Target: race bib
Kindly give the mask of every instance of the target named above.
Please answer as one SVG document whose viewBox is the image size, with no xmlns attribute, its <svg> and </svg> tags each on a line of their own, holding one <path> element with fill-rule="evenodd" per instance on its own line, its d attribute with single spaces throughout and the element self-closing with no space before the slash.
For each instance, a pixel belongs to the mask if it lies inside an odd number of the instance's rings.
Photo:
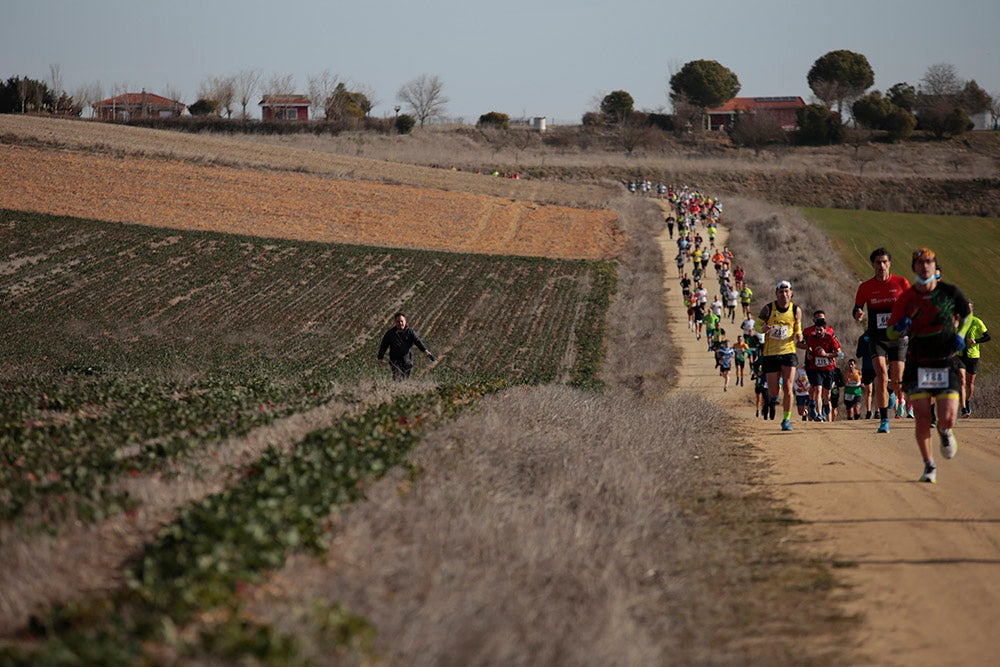
<svg viewBox="0 0 1000 667">
<path fill-rule="evenodd" d="M 824 368 L 828 367 L 832 365 L 832 359 L 828 357 L 814 357 L 814 365 L 818 368 Z"/>
<path fill-rule="evenodd" d="M 927 368 L 919 367 L 917 373 L 918 389 L 946 389 L 949 385 L 949 368 Z"/>
<path fill-rule="evenodd" d="M 886 329 L 888 325 L 888 321 L 892 313 L 876 313 L 876 324 L 877 328 L 882 329 Z"/>
<path fill-rule="evenodd" d="M 789 337 L 789 328 L 786 324 L 782 326 L 772 326 L 769 331 L 770 337 L 775 340 L 787 340 Z"/>
</svg>

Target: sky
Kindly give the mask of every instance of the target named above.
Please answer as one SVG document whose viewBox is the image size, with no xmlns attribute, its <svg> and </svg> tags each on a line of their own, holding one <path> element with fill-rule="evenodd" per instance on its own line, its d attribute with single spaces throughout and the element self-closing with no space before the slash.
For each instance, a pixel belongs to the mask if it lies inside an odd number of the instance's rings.
<svg viewBox="0 0 1000 667">
<path fill-rule="evenodd" d="M 443 83 L 447 115 L 473 124 L 483 113 L 498 111 L 513 117 L 547 116 L 550 123 L 575 123 L 610 91 L 625 90 L 633 96 L 636 110 L 669 111 L 669 77 L 689 61 L 716 60 L 738 76 L 741 96 L 801 96 L 807 103 L 814 100 L 805 78 L 815 60 L 830 51 L 844 49 L 865 55 L 875 72 L 875 88 L 884 91 L 899 81 L 917 85 L 931 64 L 953 64 L 962 80 L 975 80 L 987 92 L 1000 95 L 1000 2 L 996 0 L 842 0 L 832 3 L 809 0 L 716 0 L 700 3 L 665 0 L 539 0 L 535 2 L 498 3 L 479 0 L 361 0 L 175 0 L 160 2 L 117 0 L 0 0 L 0 80 L 20 75 L 49 82 L 51 66 L 57 65 L 65 91 L 98 81 L 105 96 L 121 91 L 178 92 L 183 103 L 193 104 L 205 79 L 256 69 L 265 79 L 291 75 L 297 92 L 308 93 L 308 80 L 327 70 L 349 85 L 372 93 L 373 116 L 392 116 L 399 87 L 420 75 L 438 76 Z"/>
</svg>

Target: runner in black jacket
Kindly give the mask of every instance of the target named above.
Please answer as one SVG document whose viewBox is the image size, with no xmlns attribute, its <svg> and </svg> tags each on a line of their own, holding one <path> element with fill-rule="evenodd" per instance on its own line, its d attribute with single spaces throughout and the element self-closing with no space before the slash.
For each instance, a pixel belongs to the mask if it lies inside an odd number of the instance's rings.
<svg viewBox="0 0 1000 667">
<path fill-rule="evenodd" d="M 394 316 L 395 325 L 386 332 L 381 342 L 377 357 L 379 363 L 384 363 L 385 352 L 389 351 L 389 362 L 392 369 L 392 380 L 400 381 L 409 378 L 413 366 L 412 349 L 414 345 L 432 361 L 436 359 L 425 346 L 413 329 L 407 326 L 407 320 L 405 314 L 398 311 Z"/>
</svg>

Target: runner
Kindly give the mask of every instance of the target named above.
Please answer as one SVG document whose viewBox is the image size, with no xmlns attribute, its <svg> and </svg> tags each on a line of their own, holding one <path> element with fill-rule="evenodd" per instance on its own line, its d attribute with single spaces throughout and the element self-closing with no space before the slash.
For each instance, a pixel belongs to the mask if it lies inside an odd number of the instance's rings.
<svg viewBox="0 0 1000 667">
<path fill-rule="evenodd" d="M 956 422 L 960 392 L 959 361 L 956 353 L 964 348 L 971 312 L 967 300 L 958 288 L 938 280 L 936 254 L 930 248 L 919 248 L 913 252 L 911 265 L 915 273 L 915 284 L 903 293 L 894 306 L 887 322 L 892 336 L 910 335 L 903 380 L 914 410 L 915 436 L 925 466 L 919 481 L 936 483 L 937 468 L 931 451 L 931 401 L 935 402 L 941 453 L 945 459 L 951 459 L 957 452 L 958 444 L 952 429 Z"/>
<path fill-rule="evenodd" d="M 969 318 L 970 322 L 966 337 L 966 347 L 961 356 L 961 360 L 964 367 L 963 392 L 961 415 L 964 419 L 971 416 L 971 401 L 975 386 L 975 380 L 981 355 L 980 345 L 991 340 L 986 326 L 981 319 L 973 313 L 973 304 L 970 300 L 969 305 L 970 313 Z"/>
<path fill-rule="evenodd" d="M 744 317 L 749 318 L 751 317 L 751 304 L 753 296 L 753 293 L 749 285 L 744 284 L 739 291 L 740 302 L 743 308 Z"/>
<path fill-rule="evenodd" d="M 843 373 L 839 367 L 835 365 L 833 371 L 833 386 L 830 395 L 830 413 L 829 421 L 837 421 L 841 396 L 841 391 L 845 383 Z"/>
<path fill-rule="evenodd" d="M 814 315 L 814 324 L 803 331 L 803 343 L 799 346 L 806 349 L 805 357 L 807 374 L 809 379 L 811 405 L 810 418 L 816 421 L 829 421 L 832 414 L 831 393 L 834 383 L 835 358 L 843 356 L 839 342 L 833 334 L 832 328 L 828 327 L 824 310 L 815 310 Z"/>
<path fill-rule="evenodd" d="M 760 417 L 766 420 L 774 418 L 774 405 L 770 401 L 766 375 L 761 370 L 762 361 L 759 356 L 757 359 L 751 363 L 751 379 L 754 383 L 755 397 L 755 416 Z"/>
<path fill-rule="evenodd" d="M 868 322 L 867 329 L 870 339 L 872 362 L 876 373 L 874 389 L 874 406 L 878 408 L 880 421 L 877 433 L 889 433 L 888 405 L 890 389 L 896 396 L 898 409 L 897 416 L 903 416 L 902 379 L 907 342 L 905 337 L 889 340 L 887 333 L 887 322 L 895 302 L 910 285 L 905 278 L 890 274 L 891 253 L 881 246 L 869 255 L 875 273 L 874 277 L 858 285 L 852 317 L 860 323 L 864 315 L 864 306 L 868 308 Z"/>
<path fill-rule="evenodd" d="M 708 351 L 713 351 L 714 349 L 716 329 L 719 323 L 720 319 L 718 315 L 713 310 L 709 309 L 704 314 L 702 318 L 702 323 L 707 340 L 708 347 Z"/>
<path fill-rule="evenodd" d="M 860 361 L 860 368 L 862 376 L 862 407 L 865 411 L 865 419 L 872 419 L 872 405 L 873 407 L 872 387 L 875 377 L 875 369 L 871 360 L 870 347 L 870 337 L 867 330 L 859 337 L 855 354 Z"/>
<path fill-rule="evenodd" d="M 765 337 L 762 353 L 762 369 L 767 377 L 771 406 L 777 405 L 779 390 L 782 394 L 783 418 L 780 428 L 785 431 L 793 430 L 791 422 L 792 382 L 795 369 L 798 363 L 796 345 L 802 341 L 802 311 L 791 300 L 793 292 L 790 282 L 783 280 L 776 285 L 775 292 L 776 298 L 760 311 L 755 327 L 757 332 L 763 333 Z"/>
<path fill-rule="evenodd" d="M 847 369 L 844 373 L 844 380 L 845 384 L 844 393 L 844 399 L 845 411 L 847 420 L 856 420 L 860 419 L 861 404 L 862 396 L 862 374 L 861 370 L 857 368 L 857 361 L 852 358 L 847 361 Z"/>
<path fill-rule="evenodd" d="M 720 370 L 720 374 L 724 379 L 724 392 L 728 390 L 730 373 L 733 359 L 735 352 L 733 348 L 729 344 L 728 339 L 723 339 L 715 353 L 717 364 Z"/>
<path fill-rule="evenodd" d="M 798 367 L 795 371 L 794 385 L 793 390 L 795 395 L 796 407 L 798 416 L 804 421 L 811 418 L 807 413 L 811 400 L 810 394 L 812 389 L 807 371 L 803 367 Z"/>
<path fill-rule="evenodd" d="M 737 342 L 733 344 L 734 356 L 734 362 L 736 366 L 736 386 L 744 386 L 745 365 L 749 348 L 742 335 L 737 335 Z"/>
</svg>

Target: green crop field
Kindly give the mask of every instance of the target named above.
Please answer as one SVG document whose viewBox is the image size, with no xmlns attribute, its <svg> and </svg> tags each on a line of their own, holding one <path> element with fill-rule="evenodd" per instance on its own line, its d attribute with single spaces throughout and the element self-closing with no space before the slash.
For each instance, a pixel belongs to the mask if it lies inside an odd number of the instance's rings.
<svg viewBox="0 0 1000 667">
<path fill-rule="evenodd" d="M 11 537 L 63 531 L 68 521 L 93 522 L 145 509 L 123 481 L 175 475 L 202 450 L 285 417 L 327 404 L 354 405 L 356 409 L 282 448 L 273 445 L 239 469 L 224 489 L 187 504 L 138 555 L 124 590 L 48 612 L 41 634 L 52 638 L 33 656 L 0 645 L 0 663 L 43 664 L 69 652 L 102 663 L 134 664 L 157 627 L 190 620 L 200 609 L 235 606 L 239 587 L 280 564 L 292 548 L 318 549 L 330 509 L 362 497 L 366 484 L 401 464 L 424 429 L 457 413 L 485 394 L 513 384 L 561 382 L 594 388 L 603 356 L 605 314 L 617 281 L 611 263 L 458 254 L 302 242 L 154 228 L 0 210 L 0 384 L 0 525 Z M 439 361 L 416 360 L 415 377 L 433 380 L 382 404 L 356 393 L 385 382 L 388 370 L 375 364 L 376 349 L 396 310 L 403 310 Z M 232 656 L 287 657 L 292 649 L 267 627 L 244 623 L 223 626 L 203 643 L 233 642 Z M 343 641 L 366 632 L 363 622 L 344 615 Z"/>
<path fill-rule="evenodd" d="M 1000 304 L 996 297 L 996 267 L 1000 265 L 1000 219 L 965 216 L 922 215 L 836 209 L 802 208 L 803 214 L 830 236 L 834 247 L 859 280 L 870 278 L 872 271 L 868 257 L 871 251 L 880 246 L 888 248 L 893 256 L 892 272 L 913 279 L 910 264 L 912 251 L 923 245 L 937 252 L 944 280 L 958 285 L 975 306 L 975 312 L 991 330 L 993 337 L 1000 331 Z M 1000 368 L 1000 352 L 993 341 L 984 345 L 982 369 L 993 372 Z"/>
<path fill-rule="evenodd" d="M 603 263 L 483 256 L 310 243 L 160 229 L 6 211 L 0 213 L 0 296 L 5 310 L 0 337 L 0 410 L 5 418 L 0 431 L 0 520 L 13 520 L 30 509 L 33 516 L 49 517 L 69 505 L 86 517 L 120 509 L 129 499 L 114 495 L 114 479 L 127 470 L 154 468 L 201 445 L 350 394 L 351 385 L 388 374 L 374 363 L 378 345 L 394 311 L 402 309 L 439 361 L 433 366 L 419 358 L 414 372 L 444 385 L 502 380 L 509 383 L 568 382 L 579 385 L 594 384 L 602 350 L 604 313 L 614 282 L 613 268 Z"/>
</svg>

